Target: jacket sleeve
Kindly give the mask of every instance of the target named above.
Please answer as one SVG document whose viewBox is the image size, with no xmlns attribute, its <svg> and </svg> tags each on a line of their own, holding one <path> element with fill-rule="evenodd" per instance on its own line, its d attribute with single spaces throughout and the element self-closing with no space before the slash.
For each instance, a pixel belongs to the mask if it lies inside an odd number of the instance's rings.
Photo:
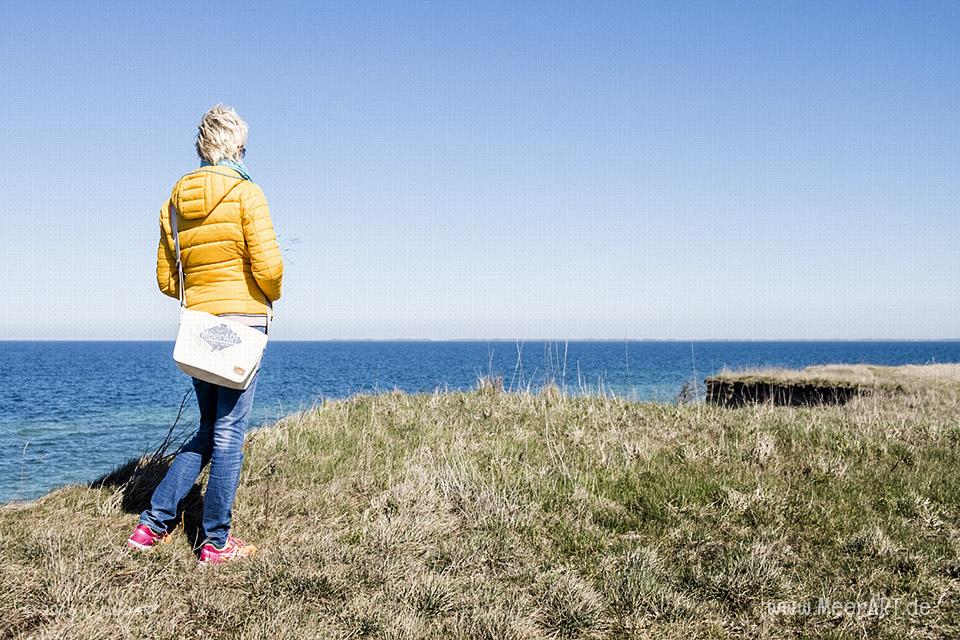
<svg viewBox="0 0 960 640">
<path fill-rule="evenodd" d="M 169 202 L 166 202 L 160 212 L 159 226 L 160 230 L 160 236 L 158 248 L 156 272 L 158 287 L 165 295 L 179 299 L 179 279 L 174 252 L 170 247 L 172 240 L 169 222 Z"/>
<path fill-rule="evenodd" d="M 275 301 L 281 298 L 283 263 L 266 199 L 260 187 L 254 184 L 243 193 L 241 218 L 244 238 L 248 249 L 252 273 L 256 281 L 268 300 Z"/>
</svg>

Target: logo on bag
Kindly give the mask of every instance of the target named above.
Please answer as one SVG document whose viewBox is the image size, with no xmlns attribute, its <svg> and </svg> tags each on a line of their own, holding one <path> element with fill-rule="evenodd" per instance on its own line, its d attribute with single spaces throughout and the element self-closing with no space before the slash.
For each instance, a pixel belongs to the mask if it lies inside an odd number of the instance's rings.
<svg viewBox="0 0 960 640">
<path fill-rule="evenodd" d="M 206 329 L 199 336 L 211 346 L 214 351 L 221 350 L 241 343 L 242 341 L 239 335 L 236 333 L 225 324 L 220 325 Z"/>
</svg>

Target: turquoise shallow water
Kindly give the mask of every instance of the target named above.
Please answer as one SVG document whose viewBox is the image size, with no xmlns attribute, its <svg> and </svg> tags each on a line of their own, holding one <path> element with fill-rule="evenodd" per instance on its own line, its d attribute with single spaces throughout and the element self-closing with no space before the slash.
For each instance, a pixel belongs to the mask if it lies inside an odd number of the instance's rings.
<svg viewBox="0 0 960 640">
<path fill-rule="evenodd" d="M 834 362 L 888 364 L 960 362 L 960 342 L 695 342 L 559 342 L 413 341 L 339 342 L 276 342 L 269 344 L 258 385 L 253 424 L 268 422 L 321 399 L 399 389 L 410 393 L 474 387 L 478 375 L 502 375 L 508 388 L 536 388 L 551 379 L 575 393 L 613 393 L 638 400 L 674 401 L 683 382 L 691 378 L 695 367 L 699 379 L 726 367 L 769 365 L 796 367 Z M 0 342 L 0 502 L 30 499 L 63 484 L 89 481 L 160 443 L 175 418 L 182 396 L 191 389 L 189 378 L 178 372 L 171 358 L 171 342 Z M 183 420 L 186 425 L 196 424 L 197 412 L 191 396 Z"/>
</svg>

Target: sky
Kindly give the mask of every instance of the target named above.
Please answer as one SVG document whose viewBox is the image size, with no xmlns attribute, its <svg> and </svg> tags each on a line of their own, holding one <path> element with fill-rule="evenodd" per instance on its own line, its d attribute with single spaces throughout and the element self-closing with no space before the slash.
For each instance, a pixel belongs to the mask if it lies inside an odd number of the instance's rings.
<svg viewBox="0 0 960 640">
<path fill-rule="evenodd" d="M 159 211 L 177 178 L 199 165 L 192 143 L 201 114 L 216 102 L 233 105 L 250 126 L 246 165 L 268 199 L 285 260 L 284 288 L 271 332 L 274 339 L 955 339 L 960 333 L 960 4 L 928 2 L 346 2 L 90 3 L 0 2 L 0 267 L 6 292 L 0 339 L 174 339 L 179 305 L 159 292 L 154 281 Z"/>
</svg>

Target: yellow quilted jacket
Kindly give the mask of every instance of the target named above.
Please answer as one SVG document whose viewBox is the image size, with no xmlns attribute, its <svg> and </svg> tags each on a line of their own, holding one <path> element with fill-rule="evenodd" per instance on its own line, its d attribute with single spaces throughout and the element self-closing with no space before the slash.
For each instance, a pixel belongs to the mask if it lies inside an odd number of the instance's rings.
<svg viewBox="0 0 960 640">
<path fill-rule="evenodd" d="M 266 302 L 280 299 L 283 269 L 282 260 L 264 193 L 257 184 L 239 177 L 238 171 L 222 166 L 205 166 L 182 177 L 174 186 L 171 196 L 160 211 L 160 235 L 156 272 L 159 288 L 166 295 L 179 299 L 179 281 L 176 267 L 175 250 L 168 213 L 170 201 L 178 213 L 177 225 L 185 280 L 186 304 L 188 308 L 215 314 L 263 314 L 268 312 Z"/>
</svg>

